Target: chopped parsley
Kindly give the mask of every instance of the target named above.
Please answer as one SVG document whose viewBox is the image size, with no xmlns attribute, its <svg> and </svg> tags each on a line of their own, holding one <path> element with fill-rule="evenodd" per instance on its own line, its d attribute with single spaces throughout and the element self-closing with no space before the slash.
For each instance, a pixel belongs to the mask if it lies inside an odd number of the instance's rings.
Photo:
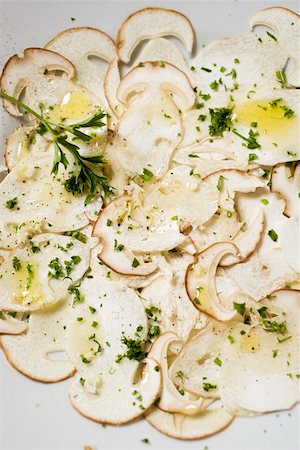
<svg viewBox="0 0 300 450">
<path fill-rule="evenodd" d="M 139 262 L 135 257 L 132 262 L 132 267 L 135 268 L 139 266 L 141 264 Z"/>
<path fill-rule="evenodd" d="M 78 286 L 70 286 L 68 290 L 72 294 L 74 298 L 73 299 L 73 308 L 76 304 L 83 303 L 84 301 L 84 296 L 81 294 L 79 288 L 78 290 Z"/>
<path fill-rule="evenodd" d="M 18 201 L 17 197 L 15 197 L 11 199 L 6 201 L 6 208 L 11 209 L 15 209 L 13 208 L 17 205 Z"/>
<path fill-rule="evenodd" d="M 285 321 L 280 323 L 276 321 L 272 321 L 268 319 L 263 319 L 262 321 L 263 329 L 268 332 L 272 332 L 281 334 L 285 334 L 287 328 L 286 327 L 286 323 Z"/>
<path fill-rule="evenodd" d="M 280 83 L 281 87 L 282 88 L 286 88 L 287 84 L 287 79 L 285 71 L 285 69 L 277 71 L 276 72 L 276 77 L 278 82 Z"/>
<path fill-rule="evenodd" d="M 272 229 L 268 231 L 268 235 L 275 243 L 278 240 L 278 236 L 274 229 Z"/>
<path fill-rule="evenodd" d="M 222 366 L 222 362 L 218 357 L 214 359 L 214 363 L 219 366 Z"/>
<path fill-rule="evenodd" d="M 15 255 L 12 260 L 12 265 L 14 269 L 16 272 L 20 270 L 22 266 L 21 267 L 21 263 L 19 259 L 18 259 Z"/>
<path fill-rule="evenodd" d="M 233 108 L 226 108 L 222 107 L 224 108 L 209 108 L 209 111 L 211 122 L 209 126 L 209 135 L 212 136 L 223 136 L 223 132 L 225 131 L 229 131 L 231 129 L 232 125 L 232 120 Z"/>
<path fill-rule="evenodd" d="M 224 181 L 226 178 L 222 175 L 220 175 L 218 179 L 217 186 L 216 186 L 219 191 L 223 191 L 222 190 L 224 186 Z"/>
<path fill-rule="evenodd" d="M 114 241 L 114 250 L 117 251 L 121 252 L 124 248 L 124 244 L 118 244 L 118 242 L 115 238 Z"/>
<path fill-rule="evenodd" d="M 152 339 L 160 335 L 160 327 L 157 325 L 151 325 L 148 332 L 148 338 L 151 339 Z"/>
<path fill-rule="evenodd" d="M 208 382 L 204 382 L 203 385 L 203 389 L 207 392 L 209 391 L 217 388 L 217 385 L 212 384 Z"/>
<path fill-rule="evenodd" d="M 152 179 L 154 175 L 153 174 L 151 171 L 146 168 L 143 168 L 143 172 L 138 176 L 144 181 L 148 181 Z"/>
<path fill-rule="evenodd" d="M 123 354 L 118 354 L 116 358 L 116 363 L 121 363 L 122 359 L 127 358 L 130 360 L 142 361 L 147 355 L 147 352 L 144 351 L 142 347 L 143 343 L 144 342 L 138 339 L 136 340 L 122 336 L 121 341 L 127 348 L 127 351 L 122 355 Z"/>
<path fill-rule="evenodd" d="M 273 39 L 276 43 L 277 39 L 273 34 L 268 31 L 266 31 L 266 34 L 272 39 Z"/>
<path fill-rule="evenodd" d="M 234 129 L 234 130 L 231 131 L 242 139 L 248 143 L 245 146 L 249 149 L 260 149 L 261 147 L 262 146 L 258 143 L 257 138 L 259 135 L 259 133 L 254 131 L 251 129 L 249 130 L 248 137 L 243 136 Z"/>
<path fill-rule="evenodd" d="M 239 314 L 243 316 L 245 314 L 246 308 L 245 303 L 241 303 L 233 302 L 233 306 L 234 308 L 238 313 Z"/>
</svg>

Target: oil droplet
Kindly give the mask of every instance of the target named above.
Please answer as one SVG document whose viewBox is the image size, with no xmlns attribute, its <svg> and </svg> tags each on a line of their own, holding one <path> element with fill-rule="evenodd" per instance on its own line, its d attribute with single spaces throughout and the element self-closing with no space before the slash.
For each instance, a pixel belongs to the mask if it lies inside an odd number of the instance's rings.
<svg viewBox="0 0 300 450">
<path fill-rule="evenodd" d="M 39 266 L 35 263 L 27 261 L 21 261 L 21 267 L 19 271 L 8 271 L 4 273 L 2 279 L 5 284 L 9 290 L 12 290 L 12 298 L 16 303 L 25 304 L 27 305 L 36 303 L 42 300 L 44 297 L 41 283 L 39 281 Z"/>
<path fill-rule="evenodd" d="M 74 91 L 66 93 L 62 99 L 61 103 L 48 108 L 46 112 L 47 114 L 47 119 L 55 123 L 60 123 L 68 119 L 77 121 L 85 118 L 88 116 L 93 115 L 96 111 L 96 106 L 93 104 L 91 99 L 85 90 L 74 90 Z"/>
<path fill-rule="evenodd" d="M 295 112 L 290 117 L 283 115 L 288 113 L 289 107 L 283 100 L 279 99 L 269 99 L 271 100 L 252 101 L 239 106 L 238 105 L 235 111 L 237 120 L 237 123 L 250 126 L 251 122 L 257 122 L 257 129 L 260 134 L 266 134 L 276 138 L 284 134 L 285 135 L 297 132 L 298 122 Z"/>
<path fill-rule="evenodd" d="M 246 335 L 242 338 L 240 346 L 241 346 L 242 351 L 246 352 L 250 352 L 254 353 L 258 351 L 260 347 L 260 344 L 258 336 L 256 334 L 249 332 L 250 333 Z"/>
<path fill-rule="evenodd" d="M 19 161 L 26 157 L 30 155 L 29 147 L 27 142 L 24 139 L 18 143 L 17 152 L 17 157 L 18 161 Z"/>
</svg>

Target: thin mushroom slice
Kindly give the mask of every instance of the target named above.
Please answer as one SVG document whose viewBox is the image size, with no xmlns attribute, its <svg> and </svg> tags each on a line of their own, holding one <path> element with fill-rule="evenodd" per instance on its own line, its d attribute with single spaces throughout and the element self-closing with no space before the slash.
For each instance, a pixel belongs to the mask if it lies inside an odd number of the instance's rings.
<svg viewBox="0 0 300 450">
<path fill-rule="evenodd" d="M 248 91 L 252 90 L 253 83 L 262 83 L 262 81 L 273 86 L 278 86 L 276 75 L 276 71 L 280 70 L 285 66 L 288 55 L 285 48 L 266 35 L 260 41 L 257 36 L 249 35 L 238 35 L 214 41 L 201 50 L 191 63 L 197 69 L 190 74 L 194 85 L 199 86 L 199 89 L 210 90 L 209 85 L 216 80 L 221 80 L 223 83 L 218 85 L 218 92 L 222 92 L 234 87 L 237 82 L 239 88 L 242 84 L 249 86 Z M 209 70 L 200 69 L 204 67 Z"/>
<path fill-rule="evenodd" d="M 105 33 L 99 29 L 88 27 L 78 27 L 69 29 L 62 32 L 57 35 L 46 44 L 45 48 L 57 52 L 72 62 L 76 70 L 76 75 L 75 79 L 77 83 L 95 93 L 100 99 L 102 107 L 107 110 L 107 102 L 104 94 L 103 85 L 104 79 L 107 69 L 107 64 L 98 64 L 93 62 L 92 58 L 97 58 L 106 63 L 110 63 L 116 56 L 116 49 L 114 41 Z"/>
<path fill-rule="evenodd" d="M 176 94 L 176 96 L 173 96 L 175 102 L 179 103 L 178 105 L 183 112 L 193 107 L 195 100 L 195 93 L 186 74 L 181 71 L 176 67 L 171 64 L 167 63 L 154 62 L 148 61 L 135 68 L 125 75 L 120 84 L 117 91 L 117 97 L 122 103 L 126 104 L 130 101 L 130 97 L 135 93 L 139 93 L 150 87 L 158 89 L 159 88 L 169 93 Z"/>
<path fill-rule="evenodd" d="M 60 302 L 47 312 L 32 313 L 27 322 L 22 322 L 27 328 L 26 332 L 17 336 L 1 336 L 0 341 L 5 355 L 11 365 L 22 374 L 34 380 L 46 383 L 53 383 L 64 380 L 70 377 L 74 374 L 75 370 L 74 366 L 69 360 L 65 352 L 66 347 L 65 338 L 65 330 L 68 316 L 71 306 L 67 302 Z"/>
<path fill-rule="evenodd" d="M 121 80 L 119 66 L 119 61 L 116 56 L 110 63 L 104 78 L 104 90 L 106 98 L 109 104 L 111 110 L 118 119 L 122 115 L 124 111 L 124 107 L 117 98 L 117 90 Z"/>
<path fill-rule="evenodd" d="M 193 27 L 187 17 L 176 11 L 160 8 L 146 8 L 136 12 L 128 17 L 122 25 L 118 32 L 116 43 L 120 59 L 124 62 L 128 63 L 134 50 L 140 42 L 146 39 L 151 39 L 164 36 L 174 36 L 181 40 L 188 52 L 192 51 L 195 38 Z"/>
<path fill-rule="evenodd" d="M 237 255 L 238 251 L 237 247 L 233 243 L 227 242 L 222 243 L 217 243 L 212 245 L 201 253 L 197 255 L 194 264 L 189 267 L 186 273 L 186 287 L 188 295 L 194 306 L 201 311 L 208 314 L 221 321 L 227 321 L 232 319 L 235 315 L 235 311 L 227 309 L 221 302 L 216 291 L 215 282 L 215 276 L 217 267 L 223 257 L 228 254 Z"/>
<path fill-rule="evenodd" d="M 144 350 L 147 337 L 147 318 L 143 304 L 135 292 L 129 288 L 125 288 L 114 282 L 100 280 L 95 277 L 85 279 L 80 286 L 80 291 L 86 300 L 82 303 L 78 303 L 73 310 L 67 328 L 67 353 L 79 372 L 80 378 L 75 380 L 71 387 L 69 392 L 72 405 L 83 415 L 97 422 L 113 424 L 119 424 L 126 423 L 138 417 L 151 406 L 158 396 L 161 384 L 161 377 L 158 364 L 153 358 L 145 358 L 147 354 Z M 141 363 L 145 364 L 142 371 Z"/>
<path fill-rule="evenodd" d="M 275 37 L 280 45 L 286 50 L 288 56 L 292 62 L 292 67 L 290 73 L 288 73 L 288 80 L 291 85 L 298 86 L 300 85 L 300 76 L 299 53 L 298 43 L 300 36 L 300 22 L 299 15 L 293 11 L 283 7 L 270 7 L 258 11 L 251 17 L 249 25 L 251 29 L 258 25 L 264 25 L 271 28 L 275 35 Z M 277 70 L 279 70 L 285 65 L 280 65 Z"/>
<path fill-rule="evenodd" d="M 131 248 L 125 248 L 125 246 L 120 240 L 120 236 L 117 232 L 116 224 L 122 219 L 122 215 L 126 214 L 127 202 L 131 200 L 128 196 L 123 196 L 109 203 L 99 216 L 97 221 L 94 226 L 93 235 L 99 238 L 103 246 L 101 251 L 98 256 L 100 260 L 110 267 L 116 272 L 127 275 L 148 275 L 155 271 L 157 267 L 156 264 L 149 262 L 144 262 L 142 258 L 136 257 L 130 249 Z"/>
<path fill-rule="evenodd" d="M 29 100 L 32 106 L 31 94 L 36 98 L 33 85 L 39 80 L 40 86 L 44 85 L 44 89 L 48 83 L 50 90 L 50 81 L 47 83 L 48 72 L 51 76 L 52 82 L 56 81 L 65 82 L 52 74 L 56 71 L 63 71 L 66 75 L 68 81 L 75 77 L 75 70 L 73 65 L 67 59 L 55 52 L 49 50 L 36 48 L 30 48 L 25 50 L 23 56 L 15 55 L 8 60 L 3 70 L 1 78 L 1 89 L 11 96 L 19 98 L 24 88 L 31 86 L 31 93 L 26 92 L 25 96 L 25 100 Z M 23 116 L 17 106 L 13 105 L 7 100 L 3 99 L 3 104 L 6 110 L 11 114 L 15 116 Z M 64 84 L 68 85 L 67 80 Z M 56 88 L 58 86 L 55 82 Z"/>
<path fill-rule="evenodd" d="M 258 212 L 252 221 L 246 224 L 246 228 L 244 231 L 243 226 L 237 234 L 232 241 L 238 248 L 238 256 L 230 255 L 226 255 L 222 260 L 220 266 L 227 266 L 239 263 L 239 262 L 243 261 L 253 253 L 257 247 L 260 241 L 264 228 L 264 213 L 262 208 L 259 208 Z"/>
<path fill-rule="evenodd" d="M 287 263 L 284 253 L 280 248 L 275 248 L 260 256 L 254 254 L 247 260 L 231 267 L 226 268 L 226 273 L 239 287 L 242 291 L 252 297 L 254 300 L 259 301 L 271 293 L 275 290 L 280 289 L 299 278 L 299 274 Z"/>
<path fill-rule="evenodd" d="M 27 323 L 21 320 L 19 320 L 6 313 L 1 310 L 0 311 L 0 335 L 2 334 L 13 335 L 17 335 L 23 333 L 27 328 Z"/>
<path fill-rule="evenodd" d="M 164 412 L 155 406 L 153 406 L 145 416 L 147 422 L 157 430 L 168 436 L 175 438 L 175 439 L 190 440 L 200 439 L 214 434 L 223 430 L 230 425 L 234 418 L 233 416 L 226 412 L 223 406 L 217 407 L 214 409 L 205 409 L 192 416 L 186 416 L 181 414 Z"/>
<path fill-rule="evenodd" d="M 48 144 L 47 140 L 43 137 L 36 133 L 35 133 L 33 128 L 22 125 L 19 125 L 7 138 L 5 144 L 5 148 L 4 153 L 5 163 L 9 172 L 22 160 L 34 153 L 35 157 L 38 158 L 43 155 L 47 148 Z"/>
<path fill-rule="evenodd" d="M 272 180 L 271 188 L 272 192 L 277 193 L 283 197 L 285 201 L 285 207 L 284 214 L 288 217 L 293 217 L 298 215 L 299 209 L 300 176 L 300 165 L 299 162 L 294 170 L 285 166 L 284 164 L 280 164 L 274 167 L 272 173 Z"/>
<path fill-rule="evenodd" d="M 238 326 L 230 331 L 233 344 L 228 339 L 224 341 L 219 391 L 221 399 L 227 411 L 233 414 L 244 415 L 251 415 L 274 411 L 289 409 L 300 400 L 299 391 L 299 362 L 298 357 L 299 339 L 298 332 L 300 299 L 299 292 L 282 290 L 274 292 L 269 300 L 266 299 L 259 303 L 259 310 L 262 315 L 260 324 L 253 327 L 247 331 L 247 326 L 243 325 Z M 241 331 L 246 329 L 246 334 L 241 335 Z"/>
<path fill-rule="evenodd" d="M 234 201 L 236 192 L 242 192 L 246 193 L 255 191 L 256 189 L 265 185 L 263 181 L 254 175 L 243 172 L 236 170 L 224 170 L 212 174 L 205 178 L 205 181 L 215 186 L 215 187 L 219 192 L 219 204 L 221 208 L 230 211 L 234 211 Z"/>
<path fill-rule="evenodd" d="M 195 400 L 190 399 L 188 394 L 178 392 L 174 384 L 168 374 L 168 364 L 167 360 L 168 348 L 171 342 L 178 341 L 178 336 L 170 331 L 160 336 L 149 353 L 148 356 L 160 363 L 160 367 L 162 379 L 162 386 L 159 400 L 157 404 L 158 408 L 166 412 L 173 413 L 178 413 L 189 416 L 197 414 L 203 407 L 203 400 L 202 398 Z M 158 346 L 160 340 L 161 347 Z"/>
<path fill-rule="evenodd" d="M 191 255 L 173 255 L 171 261 L 168 261 L 168 266 L 172 272 L 169 276 L 166 274 L 162 274 L 141 291 L 141 296 L 148 312 L 150 324 L 154 327 L 159 327 L 161 333 L 170 331 L 176 334 L 183 343 L 188 340 L 190 334 L 194 328 L 200 328 L 205 319 L 198 310 L 194 308 L 189 299 L 186 292 L 184 282 L 184 276 L 187 266 L 194 260 Z M 178 353 L 181 346 L 176 343 L 170 342 L 170 350 L 174 353 Z M 178 266 L 176 271 L 176 264 Z"/>
<path fill-rule="evenodd" d="M 31 311 L 44 310 L 68 296 L 68 290 L 71 284 L 77 282 L 83 275 L 89 267 L 89 246 L 71 237 L 52 234 L 40 234 L 28 241 L 26 245 L 22 248 L 17 248 L 5 261 L 0 267 L 0 275 L 1 279 L 0 292 L 0 308 L 5 310 L 26 312 Z"/>
<path fill-rule="evenodd" d="M 162 64 L 167 63 L 171 64 L 187 74 L 188 69 L 187 62 L 182 54 L 179 50 L 177 46 L 165 38 L 159 38 L 155 38 L 150 40 L 144 47 L 133 64 L 134 66 L 144 62 L 145 61 L 160 61 Z"/>
<path fill-rule="evenodd" d="M 53 155 L 54 151 L 51 144 L 46 152 L 37 159 L 34 153 L 25 158 L 21 159 L 0 185 L 1 198 L 0 202 L 3 213 L 0 218 L 0 247 L 12 249 L 27 240 L 27 235 L 33 235 L 43 232 L 62 232 L 79 229 L 89 224 L 89 217 L 95 218 L 95 211 L 101 210 L 102 200 L 99 194 L 88 205 L 84 205 L 85 199 L 85 194 L 75 196 L 71 193 L 66 191 L 63 182 L 70 177 L 69 171 L 75 166 L 72 156 L 68 154 L 69 165 L 67 169 L 60 167 L 57 179 L 54 179 L 51 170 L 53 163 Z M 6 207 L 6 202 L 13 207 Z M 23 197 L 27 200 L 22 201 Z"/>
</svg>

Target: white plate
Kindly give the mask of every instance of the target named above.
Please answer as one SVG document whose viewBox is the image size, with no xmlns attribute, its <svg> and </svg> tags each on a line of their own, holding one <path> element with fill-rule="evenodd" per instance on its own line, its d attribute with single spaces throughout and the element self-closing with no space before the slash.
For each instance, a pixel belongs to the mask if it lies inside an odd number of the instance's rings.
<svg viewBox="0 0 300 450">
<path fill-rule="evenodd" d="M 299 419 L 299 408 L 295 408 L 291 411 L 265 415 L 250 419 L 239 418 L 226 430 L 212 437 L 198 441 L 177 441 L 160 434 L 143 421 L 119 428 L 103 427 L 80 416 L 69 404 L 67 392 L 71 380 L 51 385 L 34 382 L 24 377 L 9 366 L 0 351 L 0 450 L 36 450 L 83 450 L 84 445 L 93 445 L 98 450 L 141 450 L 145 449 L 166 450 L 204 450 L 207 446 L 209 450 L 266 450 L 296 450 L 300 448 L 298 429 Z M 163 1 L 159 2 L 147 1 L 97 1 L 63 1 L 20 1 L 0 2 L 0 67 L 14 53 L 20 52 L 25 48 L 42 46 L 58 32 L 70 27 L 79 26 L 99 27 L 115 38 L 118 27 L 128 14 L 147 6 L 162 6 L 179 10 L 190 18 L 195 28 L 198 39 L 198 47 L 215 39 L 240 33 L 247 33 L 248 18 L 257 10 L 269 6 L 284 6 L 297 10 L 299 5 L 297 1 L 194 1 Z M 3 144 L 5 135 L 15 126 L 16 122 L 1 111 L 0 118 L 0 143 Z M 150 439 L 150 446 L 141 441 L 144 437 Z"/>
</svg>

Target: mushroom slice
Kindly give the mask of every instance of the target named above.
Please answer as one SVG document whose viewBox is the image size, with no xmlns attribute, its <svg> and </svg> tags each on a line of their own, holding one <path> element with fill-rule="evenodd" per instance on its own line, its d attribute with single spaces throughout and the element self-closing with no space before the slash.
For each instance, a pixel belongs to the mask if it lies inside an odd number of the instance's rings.
<svg viewBox="0 0 300 450">
<path fill-rule="evenodd" d="M 3 70 L 1 78 L 1 89 L 11 96 L 19 98 L 22 92 L 28 85 L 32 85 L 38 79 L 43 79 L 46 86 L 46 79 L 47 75 L 50 71 L 52 82 L 60 78 L 51 74 L 57 71 L 63 71 L 67 75 L 67 80 L 71 80 L 75 75 L 75 70 L 71 62 L 58 53 L 49 50 L 36 48 L 31 48 L 24 50 L 23 56 L 15 55 L 8 60 Z M 15 116 L 23 116 L 17 106 L 13 105 L 4 98 L 3 102 L 5 109 L 11 114 Z M 25 103 L 32 105 L 31 95 L 36 99 L 37 94 L 34 91 L 34 87 L 31 87 L 31 93 L 26 92 L 25 99 Z M 48 87 L 50 90 L 50 81 L 49 79 Z M 58 81 L 64 83 L 63 79 Z M 51 95 L 48 91 L 47 95 Z M 47 93 L 47 88 L 44 87 Z M 64 82 L 68 85 L 67 81 Z M 41 97 L 39 97 L 41 102 Z"/>
<path fill-rule="evenodd" d="M 170 331 L 160 336 L 149 353 L 148 356 L 160 363 L 161 374 L 162 378 L 162 386 L 159 400 L 157 404 L 158 408 L 166 412 L 175 413 L 180 413 L 188 416 L 197 414 L 203 407 L 203 399 L 193 400 L 189 399 L 189 394 L 183 393 L 179 393 L 174 384 L 169 377 L 168 372 L 168 364 L 167 360 L 168 348 L 171 342 L 178 341 L 178 336 Z M 159 341 L 161 342 L 161 347 L 159 347 Z"/>
<path fill-rule="evenodd" d="M 159 431 L 166 435 L 177 439 L 188 440 L 200 439 L 214 434 L 223 430 L 234 420 L 233 416 L 226 412 L 223 406 L 212 409 L 205 409 L 192 416 L 186 416 L 181 414 L 165 412 L 154 406 L 145 414 L 145 418 L 149 424 Z"/>
<path fill-rule="evenodd" d="M 298 332 L 299 322 L 299 311 L 300 299 L 299 292 L 290 290 L 273 292 L 271 299 L 260 302 L 260 311 L 266 311 L 266 318 L 262 319 L 261 324 L 251 328 L 245 334 L 241 335 L 241 330 L 245 331 L 245 325 L 239 325 L 229 332 L 233 340 L 224 339 L 219 392 L 224 406 L 230 413 L 240 415 L 259 414 L 267 412 L 289 409 L 300 400 L 299 391 L 299 360 L 298 356 L 299 340 Z M 267 328 L 270 323 L 282 324 L 276 333 L 276 328 Z"/>
<path fill-rule="evenodd" d="M 160 8 L 146 8 L 136 12 L 128 17 L 119 30 L 116 42 L 119 56 L 122 61 L 128 63 L 134 50 L 140 42 L 146 39 L 151 39 L 164 36 L 174 36 L 181 40 L 188 52 L 192 51 L 195 38 L 193 27 L 187 17 L 176 11 Z"/>
<path fill-rule="evenodd" d="M 220 266 L 227 266 L 231 265 L 236 264 L 244 260 L 250 255 L 252 254 L 258 245 L 262 235 L 264 228 L 264 213 L 262 208 L 259 208 L 259 210 L 252 222 L 246 225 L 246 229 L 242 228 L 237 234 L 232 241 L 238 248 L 238 256 L 230 255 L 224 256 L 221 262 Z"/>
<path fill-rule="evenodd" d="M 293 64 L 291 71 L 288 75 L 289 83 L 295 86 L 300 86 L 300 77 L 299 54 L 298 43 L 300 35 L 300 22 L 299 15 L 293 11 L 283 7 L 271 7 L 260 10 L 251 17 L 249 25 L 251 29 L 258 25 L 264 25 L 271 28 L 277 38 L 278 42 L 286 51 Z M 280 65 L 276 68 L 278 70 L 285 65 Z M 270 61 L 269 58 L 266 60 Z"/>
<path fill-rule="evenodd" d="M 187 254 L 179 255 L 174 254 L 169 264 L 171 266 L 172 274 L 170 278 L 165 275 L 157 278 L 150 284 L 141 291 L 141 296 L 144 301 L 148 312 L 151 325 L 155 326 L 159 326 L 160 332 L 164 332 L 171 331 L 175 333 L 180 341 L 184 342 L 188 339 L 191 332 L 195 327 L 199 328 L 202 319 L 198 310 L 193 307 L 186 292 L 184 284 L 184 276 L 187 266 L 193 261 L 193 257 Z M 177 353 L 179 350 L 178 345 L 170 343 L 170 347 L 173 353 Z M 178 272 L 173 266 L 178 263 Z"/>
<path fill-rule="evenodd" d="M 97 422 L 115 424 L 126 423 L 140 416 L 156 400 L 161 384 L 161 378 L 158 363 L 152 358 L 145 358 L 144 348 L 147 337 L 147 318 L 142 301 L 133 290 L 121 286 L 113 282 L 100 280 L 95 277 L 84 279 L 79 290 L 85 298 L 84 302 L 76 305 L 72 312 L 67 328 L 67 352 L 79 373 L 81 378 L 75 380 L 70 389 L 70 397 L 72 405 L 83 415 Z M 145 364 L 144 370 L 140 373 L 142 359 Z"/>
<path fill-rule="evenodd" d="M 130 197 L 124 196 L 116 199 L 110 203 L 106 207 L 99 216 L 93 231 L 93 235 L 99 238 L 103 246 L 101 251 L 98 256 L 103 263 L 110 267 L 116 272 L 127 275 L 148 275 L 155 271 L 157 267 L 154 263 L 147 263 L 142 260 L 142 256 L 136 258 L 132 251 L 123 244 L 120 239 L 120 234 L 117 233 L 117 224 L 128 212 L 127 208 L 130 201 Z"/>
<path fill-rule="evenodd" d="M 6 357 L 13 367 L 24 375 L 34 380 L 46 383 L 54 383 L 71 377 L 74 373 L 75 369 L 65 353 L 66 344 L 65 341 L 65 329 L 69 312 L 71 308 L 68 302 L 60 302 L 51 309 L 46 312 L 35 312 L 30 315 L 28 322 L 21 322 L 27 329 L 26 333 L 16 336 L 1 336 L 1 344 Z"/>
<path fill-rule="evenodd" d="M 29 156 L 34 153 L 35 157 L 38 158 L 43 155 L 48 145 L 48 143 L 45 138 L 34 132 L 34 128 L 21 125 L 11 133 L 6 140 L 5 145 L 4 158 L 5 156 L 5 163 L 9 172 L 23 159 Z"/>
<path fill-rule="evenodd" d="M 89 246 L 71 237 L 52 234 L 42 234 L 27 241 L 27 245 L 22 248 L 18 248 L 13 252 L 10 255 L 0 267 L 0 275 L 1 279 L 0 292 L 0 308 L 6 310 L 26 312 L 27 311 L 43 310 L 62 299 L 66 298 L 68 294 L 68 289 L 72 283 L 76 283 L 83 275 L 89 266 Z"/>
<path fill-rule="evenodd" d="M 235 311 L 227 309 L 221 302 L 216 291 L 215 282 L 216 269 L 222 258 L 229 253 L 237 256 L 238 251 L 237 247 L 232 243 L 228 242 L 220 242 L 212 245 L 196 256 L 194 264 L 189 267 L 186 273 L 186 287 L 189 298 L 197 309 L 212 316 L 218 320 L 223 321 L 231 320 L 235 315 Z"/>
<path fill-rule="evenodd" d="M 169 167 L 170 158 L 173 151 L 180 141 L 182 130 L 181 120 L 179 111 L 172 98 L 160 89 L 149 88 L 144 92 L 135 97 L 130 103 L 128 108 L 122 115 L 115 131 L 115 141 L 116 153 L 123 168 L 129 175 L 141 175 L 146 171 L 149 176 L 160 178 L 165 174 Z"/>
<path fill-rule="evenodd" d="M 232 241 L 235 237 L 243 225 L 241 221 L 240 222 L 236 212 L 231 213 L 230 211 L 221 210 L 219 214 L 217 213 L 213 215 L 210 219 L 201 226 L 191 232 L 190 236 L 194 243 L 196 247 L 198 252 L 202 252 L 204 249 L 217 242 L 221 242 Z"/>
<path fill-rule="evenodd" d="M 188 69 L 187 63 L 181 52 L 179 51 L 178 47 L 171 42 L 165 38 L 154 38 L 149 41 L 144 47 L 138 57 L 133 64 L 134 66 L 145 61 L 160 61 L 162 64 L 167 62 L 167 63 L 171 64 L 186 73 Z"/>
<path fill-rule="evenodd" d="M 278 239 L 279 244 L 285 256 L 287 262 L 294 270 L 300 274 L 300 251 L 299 240 L 296 239 L 299 235 L 299 217 L 291 217 L 282 225 Z M 300 281 L 300 275 L 299 278 Z"/>
<path fill-rule="evenodd" d="M 26 242 L 28 234 L 32 236 L 43 231 L 56 232 L 61 232 L 80 229 L 89 223 L 89 216 L 95 218 L 95 211 L 101 210 L 102 202 L 100 194 L 87 205 L 84 204 L 85 198 L 84 194 L 76 196 L 66 191 L 63 182 L 70 177 L 70 172 L 74 166 L 74 161 L 68 153 L 69 164 L 67 169 L 60 167 L 58 179 L 54 179 L 51 170 L 53 163 L 52 144 L 45 153 L 37 158 L 33 151 L 27 158 L 21 159 L 0 185 L 1 198 L 0 203 L 3 213 L 0 218 L 0 247 L 12 249 L 22 242 Z M 13 200 L 11 208 L 7 208 L 5 203 Z"/>
<path fill-rule="evenodd" d="M 103 85 L 104 79 L 107 69 L 107 64 L 102 65 L 94 63 L 92 58 L 97 58 L 109 64 L 116 56 L 116 49 L 114 41 L 105 33 L 99 29 L 88 27 L 78 27 L 69 29 L 62 32 L 57 35 L 46 44 L 45 48 L 57 52 L 72 62 L 76 70 L 76 82 L 82 86 L 92 91 L 100 98 L 102 107 L 107 110 L 107 102 L 104 94 Z"/>
<path fill-rule="evenodd" d="M 0 310 L 0 335 L 3 334 L 10 334 L 15 335 L 23 333 L 27 328 L 27 323 L 23 321 L 16 319 L 10 315 Z"/>
<path fill-rule="evenodd" d="M 272 173 L 272 178 L 271 191 L 280 194 L 284 199 L 286 203 L 284 213 L 287 217 L 297 216 L 299 212 L 299 203 L 300 181 L 300 164 L 298 163 L 294 171 L 289 168 L 284 165 L 285 164 L 280 164 L 274 167 Z"/>
<path fill-rule="evenodd" d="M 234 200 L 236 192 L 245 192 L 243 193 L 254 192 L 258 187 L 263 187 L 265 183 L 260 179 L 254 175 L 249 174 L 236 170 L 224 170 L 212 174 L 205 178 L 205 181 L 215 186 L 215 187 L 219 192 L 219 204 L 221 208 L 230 211 L 234 211 Z"/>
<path fill-rule="evenodd" d="M 163 63 L 157 62 L 145 62 L 135 68 L 125 75 L 120 84 L 117 91 L 117 97 L 122 103 L 127 104 L 134 93 L 139 93 L 150 87 L 158 89 L 159 88 L 169 93 L 176 94 L 173 98 L 183 112 L 193 107 L 195 100 L 195 93 L 186 74 L 171 64 L 167 63 Z"/>
<path fill-rule="evenodd" d="M 193 84 L 204 90 L 209 88 L 210 83 L 221 78 L 223 83 L 218 86 L 218 93 L 229 88 L 234 88 L 234 83 L 238 83 L 239 87 L 243 84 L 249 86 L 248 92 L 255 83 L 261 83 L 263 81 L 274 86 L 278 86 L 276 75 L 276 71 L 280 70 L 285 66 L 288 55 L 285 48 L 266 35 L 259 40 L 257 36 L 251 35 L 238 35 L 214 41 L 201 50 L 191 63 L 196 69 L 190 76 L 192 78 Z M 209 71 L 200 70 L 201 67 L 209 68 Z M 222 67 L 223 72 L 219 71 Z"/>
<path fill-rule="evenodd" d="M 105 95 L 110 107 L 111 111 L 119 118 L 124 111 L 124 106 L 119 101 L 116 96 L 117 90 L 121 80 L 119 68 L 119 61 L 116 56 L 110 63 L 105 75 L 104 82 L 104 89 Z"/>
<path fill-rule="evenodd" d="M 299 276 L 287 262 L 283 251 L 279 248 L 275 248 L 260 256 L 254 254 L 246 261 L 228 268 L 226 268 L 226 273 L 239 287 L 242 291 L 250 296 L 257 301 L 262 299 L 273 292 L 273 291 L 284 287 L 285 285 L 297 280 Z"/>
</svg>

